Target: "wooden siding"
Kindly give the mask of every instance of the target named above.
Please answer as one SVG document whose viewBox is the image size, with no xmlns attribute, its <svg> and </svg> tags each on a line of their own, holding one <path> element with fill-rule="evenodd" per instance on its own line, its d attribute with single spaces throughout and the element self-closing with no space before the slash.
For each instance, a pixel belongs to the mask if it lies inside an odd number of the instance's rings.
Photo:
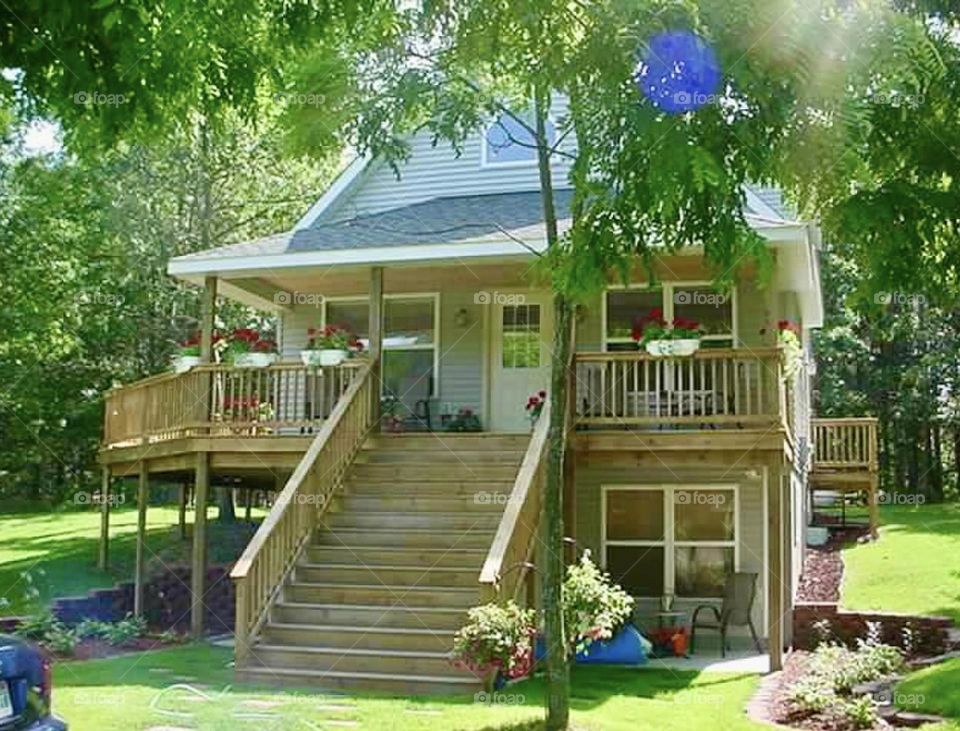
<svg viewBox="0 0 960 731">
<path fill-rule="evenodd" d="M 578 550 L 589 549 L 599 562 L 603 562 L 602 543 L 602 487 L 614 485 L 652 485 L 673 484 L 677 485 L 722 484 L 739 485 L 739 527 L 738 546 L 741 571 L 758 573 L 757 597 L 754 608 L 754 621 L 760 636 L 766 636 L 765 608 L 764 533 L 763 485 L 761 477 L 740 473 L 734 478 L 729 468 L 691 470 L 673 464 L 660 468 L 645 468 L 641 471 L 634 469 L 578 462 L 575 475 L 575 532 Z M 648 621 L 657 609 L 656 600 L 646 599 L 638 603 L 639 616 Z M 697 602 L 677 598 L 676 603 L 680 609 L 690 609 Z"/>
</svg>

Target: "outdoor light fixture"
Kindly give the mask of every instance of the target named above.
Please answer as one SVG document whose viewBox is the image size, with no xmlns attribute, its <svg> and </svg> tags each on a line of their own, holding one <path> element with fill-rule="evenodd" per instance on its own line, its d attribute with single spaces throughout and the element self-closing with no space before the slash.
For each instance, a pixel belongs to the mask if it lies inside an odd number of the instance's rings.
<svg viewBox="0 0 960 731">
<path fill-rule="evenodd" d="M 460 308 L 455 314 L 454 319 L 454 323 L 457 327 L 462 328 L 467 327 L 470 323 L 470 315 L 466 308 Z"/>
</svg>

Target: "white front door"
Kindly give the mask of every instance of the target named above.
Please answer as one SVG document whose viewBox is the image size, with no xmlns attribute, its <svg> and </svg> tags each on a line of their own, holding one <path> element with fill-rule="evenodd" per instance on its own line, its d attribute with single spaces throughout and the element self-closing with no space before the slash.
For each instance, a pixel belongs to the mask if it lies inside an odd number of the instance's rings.
<svg viewBox="0 0 960 731">
<path fill-rule="evenodd" d="M 529 294 L 525 293 L 509 294 L 498 293 L 497 301 L 492 304 L 491 383 L 490 406 L 491 410 L 490 430 L 502 432 L 529 432 L 530 424 L 525 406 L 529 397 L 541 390 L 546 390 L 549 384 L 553 327 L 553 304 L 549 293 Z"/>
</svg>

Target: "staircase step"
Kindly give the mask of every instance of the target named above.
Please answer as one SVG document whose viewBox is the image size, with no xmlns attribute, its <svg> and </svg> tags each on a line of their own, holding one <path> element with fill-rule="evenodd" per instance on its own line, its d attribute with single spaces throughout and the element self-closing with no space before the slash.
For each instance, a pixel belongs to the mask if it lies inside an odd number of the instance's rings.
<svg viewBox="0 0 960 731">
<path fill-rule="evenodd" d="M 334 530 L 318 529 L 314 544 L 328 546 L 347 546 L 351 547 L 392 546 L 407 548 L 423 547 L 428 548 L 474 548 L 489 549 L 495 533 L 495 527 L 479 527 L 472 529 L 435 530 L 413 529 L 402 530 L 390 528 L 338 528 Z"/>
<path fill-rule="evenodd" d="M 498 480 L 465 480 L 448 475 L 448 480 L 438 480 L 426 481 L 415 479 L 403 480 L 395 475 L 380 480 L 360 479 L 348 472 L 345 482 L 344 495 L 370 497 L 381 495 L 408 495 L 416 497 L 424 496 L 453 497 L 466 496 L 470 498 L 481 492 L 493 495 L 504 494 L 509 496 L 514 486 L 514 477 Z"/>
<path fill-rule="evenodd" d="M 437 434 L 384 434 L 372 435 L 364 444 L 363 451 L 390 450 L 401 449 L 407 451 L 424 451 L 428 452 L 439 451 L 495 451 L 507 450 L 524 452 L 527 448 L 530 438 L 530 434 Z"/>
<path fill-rule="evenodd" d="M 284 601 L 331 604 L 340 603 L 385 606 L 417 606 L 421 605 L 451 607 L 467 609 L 477 604 L 479 600 L 479 588 L 453 587 L 428 587 L 374 584 L 347 584 L 328 582 L 314 582 L 292 581 L 283 588 Z"/>
<path fill-rule="evenodd" d="M 263 667 L 276 668 L 369 673 L 407 674 L 435 676 L 465 674 L 450 663 L 449 652 L 438 652 L 348 648 L 308 647 L 268 644 L 259 641 L 250 650 L 249 667 Z"/>
<path fill-rule="evenodd" d="M 265 644 L 291 646 L 421 651 L 448 653 L 452 648 L 455 631 L 451 630 L 420 628 L 404 629 L 374 626 L 347 626 L 281 623 L 270 623 L 264 626 L 261 638 Z"/>
<path fill-rule="evenodd" d="M 388 556 L 390 564 L 398 566 L 447 567 L 456 568 L 475 568 L 479 573 L 488 551 L 484 549 L 442 548 L 438 549 L 422 548 L 405 549 L 394 546 L 331 546 L 309 545 L 302 558 L 308 563 L 324 563 L 366 565 L 376 564 Z"/>
<path fill-rule="evenodd" d="M 500 522 L 500 515 L 486 511 L 452 513 L 430 512 L 372 512 L 344 511 L 325 514 L 322 519 L 322 523 L 333 530 L 344 528 L 374 528 L 388 526 L 395 530 L 414 529 L 458 530 L 486 529 L 495 530 Z"/>
<path fill-rule="evenodd" d="M 391 586 L 446 587 L 457 587 L 472 588 L 478 586 L 480 567 L 461 569 L 446 567 L 379 565 L 333 564 L 301 563 L 296 566 L 294 580 L 305 583 L 334 583 L 364 585 L 386 584 Z M 391 558 L 387 555 L 380 560 Z"/>
<path fill-rule="evenodd" d="M 400 492 L 393 494 L 347 494 L 337 497 L 338 511 L 342 513 L 359 512 L 419 512 L 427 514 L 448 512 L 501 513 L 509 499 L 510 492 L 492 492 L 481 488 L 468 493 L 449 496 L 406 494 Z"/>
<path fill-rule="evenodd" d="M 417 484 L 425 482 L 469 482 L 514 481 L 518 470 L 517 465 L 511 464 L 482 463 L 466 464 L 423 463 L 415 464 L 360 464 L 353 465 L 350 469 L 351 480 L 372 481 L 411 482 Z"/>
<path fill-rule="evenodd" d="M 279 623 L 345 626 L 357 625 L 376 626 L 380 628 L 402 628 L 421 629 L 425 627 L 441 630 L 458 630 L 466 621 L 466 610 L 461 607 L 447 607 L 414 605 L 410 602 L 395 606 L 360 605 L 352 604 L 320 604 L 280 601 L 273 607 L 271 619 Z"/>
<path fill-rule="evenodd" d="M 459 675 L 422 676 L 403 673 L 364 673 L 259 667 L 237 668 L 236 674 L 239 681 L 259 685 L 288 687 L 295 686 L 348 691 L 377 691 L 404 697 L 419 695 L 463 695 L 479 691 L 482 685 L 480 681 L 471 676 Z"/>
<path fill-rule="evenodd" d="M 360 450 L 353 464 L 401 464 L 405 466 L 420 466 L 436 464 L 447 464 L 465 469 L 471 469 L 475 466 L 489 464 L 507 464 L 516 467 L 521 463 L 524 455 L 524 450 L 461 450 L 436 449 L 425 453 L 421 449 L 391 448 Z"/>
</svg>

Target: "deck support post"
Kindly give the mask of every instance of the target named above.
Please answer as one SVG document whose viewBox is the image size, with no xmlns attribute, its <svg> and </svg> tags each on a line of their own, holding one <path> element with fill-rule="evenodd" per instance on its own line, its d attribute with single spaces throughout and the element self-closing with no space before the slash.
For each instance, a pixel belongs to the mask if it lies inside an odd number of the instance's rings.
<svg viewBox="0 0 960 731">
<path fill-rule="evenodd" d="M 149 495 L 149 471 L 147 461 L 141 460 L 139 467 L 139 473 L 137 497 L 138 514 L 137 519 L 137 534 L 134 585 L 134 615 L 142 618 L 144 610 L 145 565 L 146 561 L 145 551 L 147 506 Z"/>
<path fill-rule="evenodd" d="M 186 482 L 180 484 L 179 495 L 178 514 L 179 536 L 181 540 L 186 540 L 186 518 L 187 498 L 188 486 Z"/>
<path fill-rule="evenodd" d="M 383 267 L 371 267 L 368 332 L 371 367 L 371 383 L 375 385 L 371 390 L 371 418 L 370 423 L 374 425 L 375 431 L 380 419 L 380 404 L 382 372 L 381 364 L 382 360 L 383 325 Z"/>
<path fill-rule="evenodd" d="M 204 290 L 202 304 L 200 331 L 201 340 L 200 347 L 200 353 L 201 361 L 205 363 L 213 362 L 213 334 L 216 311 L 217 283 L 217 278 L 213 276 L 206 276 L 204 282 Z"/>
<path fill-rule="evenodd" d="M 770 672 L 780 671 L 783 666 L 783 652 L 785 633 L 784 622 L 788 621 L 789 615 L 785 601 L 786 588 L 789 578 L 784 575 L 784 554 L 785 550 L 784 519 L 785 502 L 784 497 L 784 470 L 780 467 L 773 467 L 768 470 L 767 488 L 768 500 L 767 530 L 768 562 L 765 580 L 768 599 L 768 637 Z"/>
<path fill-rule="evenodd" d="M 111 497 L 110 491 L 111 483 L 111 475 L 109 466 L 102 467 L 102 474 L 100 494 L 100 507 L 101 515 L 100 538 L 98 548 L 98 558 L 97 565 L 100 570 L 106 570 L 109 563 L 109 509 Z"/>
<path fill-rule="evenodd" d="M 191 589 L 191 635 L 197 639 L 202 638 L 204 627 L 204 596 L 207 565 L 207 507 L 209 488 L 209 468 L 208 453 L 198 451 L 195 472 L 195 511 L 192 552 Z"/>
<path fill-rule="evenodd" d="M 870 481 L 868 491 L 868 504 L 869 526 L 870 535 L 874 540 L 878 538 L 879 514 L 879 503 L 878 474 L 876 470 L 872 470 L 870 474 Z"/>
</svg>

